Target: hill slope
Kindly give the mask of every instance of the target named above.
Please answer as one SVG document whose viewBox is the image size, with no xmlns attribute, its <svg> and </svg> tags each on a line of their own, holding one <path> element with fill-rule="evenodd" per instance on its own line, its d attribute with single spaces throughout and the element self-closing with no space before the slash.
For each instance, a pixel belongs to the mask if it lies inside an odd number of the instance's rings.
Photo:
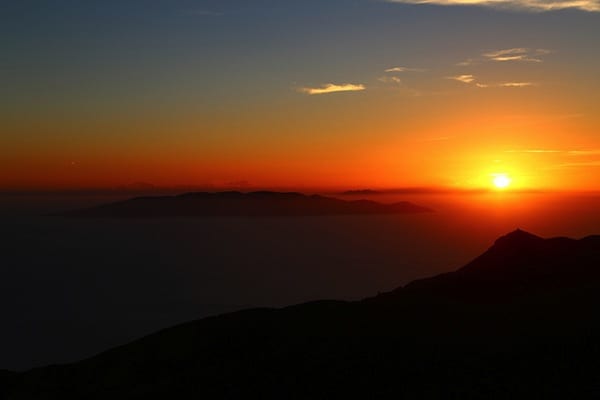
<svg viewBox="0 0 600 400">
<path fill-rule="evenodd" d="M 358 302 L 320 301 L 279 309 L 254 309 L 204 319 L 173 327 L 75 364 L 37 369 L 12 376 L 6 386 L 10 399 L 85 398 L 96 399 L 201 396 L 205 398 L 285 398 L 289 399 L 368 398 L 594 398 L 600 395 L 600 318 L 596 315 L 600 300 L 600 235 L 578 240 L 561 238 L 543 239 L 522 231 L 517 231 L 501 238 L 485 253 L 455 272 L 417 281 L 391 292 Z"/>
</svg>

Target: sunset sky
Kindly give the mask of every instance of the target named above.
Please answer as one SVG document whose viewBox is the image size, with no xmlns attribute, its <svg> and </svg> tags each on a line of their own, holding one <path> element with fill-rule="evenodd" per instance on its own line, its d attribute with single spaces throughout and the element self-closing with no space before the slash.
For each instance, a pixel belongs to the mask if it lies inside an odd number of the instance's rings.
<svg viewBox="0 0 600 400">
<path fill-rule="evenodd" d="M 484 0 L 202 0 L 40 1 L 10 1 L 0 7 L 0 88 L 0 190 L 111 187 L 146 181 L 161 186 L 196 185 L 301 188 L 346 188 L 445 187 L 465 189 L 488 187 L 499 173 L 510 177 L 512 187 L 521 189 L 600 190 L 600 1 Z"/>
</svg>

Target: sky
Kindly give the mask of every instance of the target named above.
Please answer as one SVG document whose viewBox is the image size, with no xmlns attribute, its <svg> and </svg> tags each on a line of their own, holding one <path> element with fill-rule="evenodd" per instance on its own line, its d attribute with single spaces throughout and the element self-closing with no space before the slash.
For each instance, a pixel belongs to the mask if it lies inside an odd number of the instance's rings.
<svg viewBox="0 0 600 400">
<path fill-rule="evenodd" d="M 519 0 L 200 0 L 41 1 L 21 0 L 0 5 L 0 190 L 33 189 L 109 188 L 142 181 L 164 186 L 191 185 L 218 187 L 240 186 L 272 188 L 353 188 L 440 187 L 470 189 L 490 186 L 495 177 L 505 174 L 516 189 L 600 190 L 600 51 L 600 0 L 563 1 Z"/>
</svg>

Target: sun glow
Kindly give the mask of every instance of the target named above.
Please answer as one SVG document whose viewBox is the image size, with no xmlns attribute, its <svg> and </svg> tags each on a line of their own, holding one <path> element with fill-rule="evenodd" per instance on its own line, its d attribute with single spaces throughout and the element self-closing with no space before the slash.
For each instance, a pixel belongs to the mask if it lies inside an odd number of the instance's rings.
<svg viewBox="0 0 600 400">
<path fill-rule="evenodd" d="M 492 182 L 496 189 L 504 189 L 511 185 L 512 180 L 507 174 L 495 174 L 494 173 Z"/>
</svg>

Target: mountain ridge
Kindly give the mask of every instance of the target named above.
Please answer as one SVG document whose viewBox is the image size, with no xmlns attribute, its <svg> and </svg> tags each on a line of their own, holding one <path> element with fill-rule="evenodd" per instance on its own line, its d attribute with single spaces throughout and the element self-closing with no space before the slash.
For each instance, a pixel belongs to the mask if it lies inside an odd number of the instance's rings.
<svg viewBox="0 0 600 400">
<path fill-rule="evenodd" d="M 266 308 L 244 310 L 190 322 L 166 329 L 74 364 L 42 368 L 7 376 L 6 391 L 9 399 L 68 398 L 157 398 L 176 395 L 201 395 L 211 398 L 236 398 L 254 396 L 265 398 L 319 399 L 360 396 L 374 398 L 394 396 L 402 398 L 505 398 L 509 397 L 546 398 L 564 397 L 591 398 L 600 393 L 597 383 L 600 351 L 596 338 L 600 336 L 600 319 L 596 311 L 600 304 L 600 236 L 590 236 L 577 240 L 562 238 L 544 239 L 518 229 L 501 237 L 484 253 L 456 271 L 416 281 L 390 292 L 356 302 L 323 300 L 276 309 Z"/>
<path fill-rule="evenodd" d="M 404 286 L 378 296 L 388 299 L 398 296 L 430 294 L 435 293 L 445 298 L 471 302 L 499 302 L 506 301 L 516 296 L 527 296 L 529 291 L 558 290 L 579 285 L 586 285 L 586 280 L 590 278 L 600 281 L 600 268 L 595 265 L 600 259 L 600 235 L 591 235 L 577 240 L 564 237 L 556 237 L 545 239 L 522 230 L 518 229 L 499 238 L 483 253 L 457 270 L 413 281 Z M 571 255 L 577 252 L 586 253 L 585 257 L 573 260 Z M 578 262 L 573 266 L 574 261 Z"/>
</svg>

